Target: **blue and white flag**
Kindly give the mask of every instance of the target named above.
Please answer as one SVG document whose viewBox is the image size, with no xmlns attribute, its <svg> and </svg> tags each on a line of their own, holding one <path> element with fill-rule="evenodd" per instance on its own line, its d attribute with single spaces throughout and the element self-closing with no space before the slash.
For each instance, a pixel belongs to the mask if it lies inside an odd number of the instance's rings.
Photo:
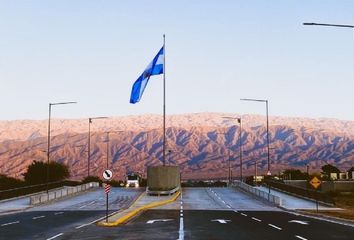
<svg viewBox="0 0 354 240">
<path fill-rule="evenodd" d="M 130 103 L 134 104 L 140 101 L 140 100 L 148 82 L 150 78 L 151 77 L 149 76 L 162 74 L 164 70 L 164 47 L 162 47 L 158 53 L 144 71 L 141 75 L 135 82 L 133 85 L 130 99 Z"/>
</svg>

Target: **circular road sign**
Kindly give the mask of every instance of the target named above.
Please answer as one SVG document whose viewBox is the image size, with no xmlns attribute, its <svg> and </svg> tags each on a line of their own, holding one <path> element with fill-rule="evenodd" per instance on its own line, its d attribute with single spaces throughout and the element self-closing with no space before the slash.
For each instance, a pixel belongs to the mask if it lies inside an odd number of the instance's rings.
<svg viewBox="0 0 354 240">
<path fill-rule="evenodd" d="M 103 172 L 103 176 L 105 180 L 110 180 L 111 179 L 113 175 L 112 171 L 107 169 L 108 170 L 106 170 Z"/>
</svg>

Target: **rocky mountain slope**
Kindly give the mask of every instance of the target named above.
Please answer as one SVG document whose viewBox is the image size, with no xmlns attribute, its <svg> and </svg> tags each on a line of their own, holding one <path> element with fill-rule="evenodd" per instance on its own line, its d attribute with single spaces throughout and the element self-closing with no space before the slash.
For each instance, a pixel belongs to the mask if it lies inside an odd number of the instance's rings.
<svg viewBox="0 0 354 240">
<path fill-rule="evenodd" d="M 243 115 L 241 141 L 239 138 L 239 126 L 236 120 L 223 117 L 239 117 L 239 114 L 201 113 L 169 116 L 167 120 L 167 147 L 166 160 L 167 164 L 178 164 L 181 168 L 183 178 L 196 178 L 219 177 L 228 176 L 229 154 L 233 176 L 238 176 L 239 170 L 239 147 L 241 142 L 243 157 L 243 167 L 245 174 L 252 174 L 254 170 L 254 163 L 257 159 L 259 172 L 264 173 L 267 167 L 267 153 L 265 120 L 264 116 L 250 115 Z M 270 154 L 272 173 L 277 173 L 287 168 L 293 167 L 305 170 L 309 164 L 311 171 L 317 171 L 324 163 L 332 163 L 344 171 L 354 165 L 354 122 L 331 119 L 318 119 L 270 117 Z M 100 175 L 106 165 L 107 155 L 107 136 L 106 131 L 111 131 L 108 149 L 110 167 L 114 171 L 116 178 L 123 178 L 127 171 L 135 171 L 145 174 L 146 166 L 162 164 L 162 121 L 161 116 L 155 115 L 118 117 L 94 121 L 91 126 L 91 173 Z M 20 177 L 27 167 L 34 160 L 46 160 L 47 128 L 47 121 L 22 120 L 20 121 L 0 121 L 0 173 Z M 55 119 L 52 125 L 51 159 L 68 164 L 73 178 L 79 179 L 87 174 L 87 141 L 88 119 Z"/>
</svg>

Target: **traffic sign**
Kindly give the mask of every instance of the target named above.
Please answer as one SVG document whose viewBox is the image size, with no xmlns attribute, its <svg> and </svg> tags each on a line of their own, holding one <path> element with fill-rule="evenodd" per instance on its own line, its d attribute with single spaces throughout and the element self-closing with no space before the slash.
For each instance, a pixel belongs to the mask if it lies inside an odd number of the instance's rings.
<svg viewBox="0 0 354 240">
<path fill-rule="evenodd" d="M 315 175 L 315 178 L 314 176 L 310 182 L 310 183 L 316 190 L 321 184 L 321 180 L 319 180 Z"/>
<path fill-rule="evenodd" d="M 110 185 L 109 184 L 105 184 L 105 192 L 106 194 L 110 193 Z"/>
<path fill-rule="evenodd" d="M 110 180 L 111 179 L 113 175 L 112 171 L 107 169 L 108 170 L 106 170 L 103 172 L 103 176 L 105 180 Z"/>
</svg>

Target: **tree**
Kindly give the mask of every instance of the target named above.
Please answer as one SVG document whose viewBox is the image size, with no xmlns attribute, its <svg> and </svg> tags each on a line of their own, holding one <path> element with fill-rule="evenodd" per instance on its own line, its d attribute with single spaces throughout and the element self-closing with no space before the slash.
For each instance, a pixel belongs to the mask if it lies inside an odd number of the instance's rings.
<svg viewBox="0 0 354 240">
<path fill-rule="evenodd" d="M 9 177 L 5 175 L 0 174 L 0 190 L 5 190 L 9 189 L 16 188 L 24 186 L 24 182 L 18 179 L 11 177 Z"/>
<path fill-rule="evenodd" d="M 283 177 L 284 175 L 287 179 L 292 180 L 306 180 L 308 178 L 307 173 L 301 172 L 300 170 L 296 169 L 288 169 L 283 172 Z"/>
<path fill-rule="evenodd" d="M 349 178 L 353 178 L 354 167 L 352 167 L 348 170 L 348 174 Z"/>
<path fill-rule="evenodd" d="M 28 168 L 26 173 L 24 173 L 24 178 L 26 182 L 26 183 L 33 184 L 37 184 L 46 183 L 47 179 L 48 163 L 34 161 Z M 65 165 L 57 162 L 53 161 L 49 163 L 49 176 L 48 181 L 50 182 L 54 182 L 63 180 L 69 177 L 70 175 L 68 166 Z"/>
<path fill-rule="evenodd" d="M 326 180 L 330 180 L 331 179 L 330 175 L 332 174 L 330 173 L 336 173 L 338 178 L 338 174 L 340 173 L 340 170 L 336 167 L 332 165 L 328 164 L 325 165 L 320 168 L 322 169 L 322 173 L 324 177 Z"/>
</svg>

